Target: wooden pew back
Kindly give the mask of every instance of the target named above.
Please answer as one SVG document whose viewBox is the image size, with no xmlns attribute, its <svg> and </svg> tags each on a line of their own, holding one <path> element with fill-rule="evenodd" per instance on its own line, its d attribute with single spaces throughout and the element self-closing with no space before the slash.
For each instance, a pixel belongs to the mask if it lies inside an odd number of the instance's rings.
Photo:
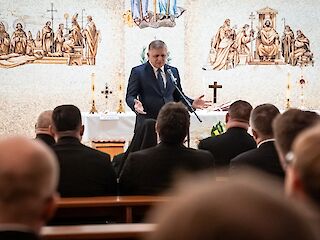
<svg viewBox="0 0 320 240">
<path fill-rule="evenodd" d="M 107 239 L 123 239 L 129 240 L 136 239 L 140 239 L 144 237 L 155 229 L 155 224 L 108 224 L 102 225 L 88 225 L 66 226 L 57 226 L 43 227 L 41 231 L 41 236 L 43 240 L 82 240 L 84 239 L 89 240 L 98 239 L 102 240 Z"/>
<path fill-rule="evenodd" d="M 158 196 L 106 196 L 104 197 L 93 197 L 61 198 L 58 203 L 57 212 L 49 225 L 60 225 L 83 224 L 112 223 L 126 223 L 141 222 L 147 211 L 152 207 L 158 204 L 168 201 L 170 197 Z"/>
</svg>

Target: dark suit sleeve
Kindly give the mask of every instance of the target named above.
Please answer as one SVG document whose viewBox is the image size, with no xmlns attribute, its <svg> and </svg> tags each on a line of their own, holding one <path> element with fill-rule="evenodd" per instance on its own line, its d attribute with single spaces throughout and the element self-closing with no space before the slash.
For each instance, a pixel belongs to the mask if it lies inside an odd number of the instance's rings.
<svg viewBox="0 0 320 240">
<path fill-rule="evenodd" d="M 177 85 L 178 87 L 184 95 L 189 102 L 191 106 L 193 102 L 193 99 L 190 98 L 184 94 L 181 86 L 181 82 L 178 70 L 177 68 L 170 68 L 174 70 L 173 73 L 174 75 L 177 79 Z M 180 95 L 178 91 L 176 89 L 173 94 L 173 97 L 176 102 L 181 101 L 187 106 L 186 102 L 183 99 Z"/>
<path fill-rule="evenodd" d="M 140 92 L 140 87 L 138 79 L 138 74 L 136 69 L 134 67 L 131 71 L 131 73 L 128 82 L 126 97 L 126 102 L 128 106 L 133 110 L 131 111 L 135 111 L 134 106 L 134 99 L 136 99 Z"/>
</svg>

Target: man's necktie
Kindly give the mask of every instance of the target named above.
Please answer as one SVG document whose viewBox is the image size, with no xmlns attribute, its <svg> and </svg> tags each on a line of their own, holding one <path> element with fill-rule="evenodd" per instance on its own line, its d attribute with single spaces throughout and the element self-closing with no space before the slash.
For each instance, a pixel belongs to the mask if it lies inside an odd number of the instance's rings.
<svg viewBox="0 0 320 240">
<path fill-rule="evenodd" d="M 157 77 L 160 87 L 161 91 L 163 92 L 165 88 L 164 82 L 161 72 L 163 71 L 159 68 L 157 71 Z"/>
</svg>

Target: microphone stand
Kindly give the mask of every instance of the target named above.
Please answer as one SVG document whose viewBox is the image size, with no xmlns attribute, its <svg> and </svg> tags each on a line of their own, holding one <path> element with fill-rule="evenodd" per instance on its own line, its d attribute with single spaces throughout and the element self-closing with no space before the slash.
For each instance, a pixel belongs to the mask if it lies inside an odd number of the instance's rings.
<svg viewBox="0 0 320 240">
<path fill-rule="evenodd" d="M 176 90 L 178 91 L 180 95 L 186 103 L 191 112 L 196 116 L 199 122 L 203 122 L 202 121 L 199 117 L 195 111 L 195 110 L 190 103 L 183 93 L 179 88 L 177 85 L 177 82 L 170 68 L 169 70 L 168 68 L 167 72 L 168 72 L 171 79 L 174 85 Z"/>
</svg>

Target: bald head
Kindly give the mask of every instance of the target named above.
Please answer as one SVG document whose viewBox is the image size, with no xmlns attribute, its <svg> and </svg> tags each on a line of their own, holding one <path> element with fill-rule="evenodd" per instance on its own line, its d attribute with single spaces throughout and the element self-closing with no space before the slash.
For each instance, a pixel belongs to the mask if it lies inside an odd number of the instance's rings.
<svg viewBox="0 0 320 240">
<path fill-rule="evenodd" d="M 43 111 L 38 117 L 37 122 L 35 128 L 37 134 L 40 133 L 45 133 L 49 134 L 49 127 L 52 123 L 52 110 L 45 110 L 47 111 Z"/>
<path fill-rule="evenodd" d="M 55 156 L 51 150 L 40 141 L 33 140 L 22 137 L 12 137 L 8 138 L 0 139 L 0 213 L 0 223 L 16 223 L 28 225 L 32 228 L 37 227 L 47 219 L 43 219 L 44 215 L 43 208 L 47 200 L 52 198 L 55 193 L 58 179 L 58 166 Z"/>
</svg>

